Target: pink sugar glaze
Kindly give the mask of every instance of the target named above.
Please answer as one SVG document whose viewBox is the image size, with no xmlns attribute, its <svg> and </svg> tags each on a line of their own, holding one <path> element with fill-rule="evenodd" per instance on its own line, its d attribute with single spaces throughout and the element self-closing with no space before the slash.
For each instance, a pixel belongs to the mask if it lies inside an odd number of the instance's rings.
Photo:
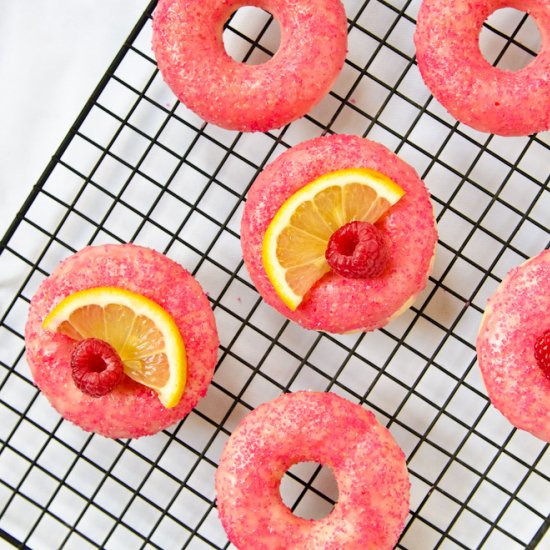
<svg viewBox="0 0 550 550">
<path fill-rule="evenodd" d="M 205 120 L 227 129 L 246 131 L 264 131 L 282 126 L 302 116 L 326 95 L 343 66 L 347 47 L 347 21 L 344 8 L 340 0 L 300 0 L 289 2 L 285 0 L 160 0 L 154 13 L 153 26 L 153 49 L 161 72 L 166 82 L 181 101 Z M 226 53 L 222 38 L 223 26 L 233 12 L 243 6 L 257 6 L 272 14 L 281 24 L 281 44 L 274 56 L 264 64 L 252 65 L 236 62 Z"/>
<path fill-rule="evenodd" d="M 488 302 L 477 339 L 478 360 L 486 387 L 491 401 L 511 423 L 545 441 L 550 442 L 550 381 L 538 366 L 534 356 L 534 345 L 537 337 L 550 327 L 550 251 L 546 250 L 527 262 L 509 272 Z"/>
<path fill-rule="evenodd" d="M 41 285 L 32 299 L 25 334 L 28 362 L 36 384 L 59 413 L 85 430 L 95 432 L 111 438 L 127 438 L 153 434 L 178 421 L 189 413 L 206 391 L 213 374 L 217 356 L 218 340 L 214 317 L 208 301 L 200 286 L 191 275 L 178 264 L 155 251 L 130 244 L 87 247 L 63 261 Z M 42 330 L 42 321 L 52 308 L 65 297 L 76 291 L 99 286 L 116 286 L 139 293 L 155 301 L 173 316 L 185 343 L 188 365 L 187 384 L 180 404 L 167 410 L 160 402 L 155 392 L 127 378 L 110 393 L 95 399 L 79 391 L 71 378 L 70 357 L 74 342 L 68 337 Z"/>
<path fill-rule="evenodd" d="M 410 484 L 404 455 L 387 429 L 379 424 L 371 412 L 332 393 L 302 391 L 283 395 L 260 406 L 245 417 L 229 439 L 222 454 L 216 476 L 217 504 L 220 518 L 230 540 L 241 550 L 299 549 L 304 550 L 339 550 L 343 549 L 380 550 L 393 548 L 402 532 L 409 507 Z M 295 516 L 282 501 L 279 490 L 281 478 L 291 465 L 305 461 L 315 461 L 333 469 L 339 492 L 338 502 L 327 517 L 317 520 L 308 520 Z"/>
<path fill-rule="evenodd" d="M 432 263 L 437 237 L 432 207 L 427 190 L 413 169 L 382 145 L 352 135 L 335 135 L 310 140 L 288 150 L 267 167 L 257 178 L 248 194 L 241 225 L 241 240 L 244 259 L 251 278 L 265 301 L 284 315 L 306 328 L 338 333 L 360 330 L 369 331 L 384 325 L 425 287 Z M 405 194 L 376 225 L 388 237 L 389 261 L 385 271 L 380 277 L 369 279 L 349 279 L 330 272 L 310 290 L 297 310 L 292 311 L 281 301 L 265 272 L 262 259 L 262 242 L 267 227 L 285 200 L 306 184 L 323 174 L 339 169 L 354 167 L 372 168 L 388 176 L 405 190 Z"/>
<path fill-rule="evenodd" d="M 418 14 L 415 39 L 418 67 L 427 86 L 436 98 L 454 117 L 478 130 L 507 136 L 524 135 L 550 129 L 550 0 L 424 0 Z M 506 71 L 492 67 L 483 56 L 479 47 L 479 36 L 483 23 L 492 12 L 505 7 L 512 7 L 530 14 L 537 23 L 542 39 L 541 49 L 536 58 L 525 67 L 517 71 Z"/>
</svg>

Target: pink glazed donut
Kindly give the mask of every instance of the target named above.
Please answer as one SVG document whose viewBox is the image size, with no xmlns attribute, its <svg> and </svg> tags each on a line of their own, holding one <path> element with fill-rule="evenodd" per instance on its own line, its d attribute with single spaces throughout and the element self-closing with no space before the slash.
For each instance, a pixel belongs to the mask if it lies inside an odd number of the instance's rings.
<svg viewBox="0 0 550 550">
<path fill-rule="evenodd" d="M 187 415 L 205 393 L 212 377 L 217 358 L 218 339 L 214 317 L 208 300 L 197 281 L 177 263 L 153 250 L 129 244 L 87 247 L 62 262 L 49 278 L 44 280 L 32 299 L 25 334 L 28 362 L 35 382 L 53 406 L 63 417 L 84 429 L 112 438 L 127 438 L 153 434 L 180 420 Z M 72 379 L 70 361 L 74 341 L 64 335 L 48 332 L 42 328 L 42 321 L 52 308 L 64 298 L 79 290 L 101 286 L 114 286 L 137 292 L 156 302 L 171 314 L 179 329 L 185 344 L 187 359 L 187 382 L 181 402 L 172 408 L 164 408 L 154 391 L 127 377 L 109 393 L 101 397 L 91 397 L 78 389 Z"/>
<path fill-rule="evenodd" d="M 386 428 L 379 424 L 371 412 L 332 393 L 302 391 L 284 395 L 257 408 L 244 419 L 230 437 L 222 454 L 216 476 L 217 504 L 220 518 L 229 539 L 239 550 L 301 549 L 308 550 L 374 549 L 378 550 L 393 549 L 402 531 L 409 508 L 410 484 L 404 455 Z M 282 477 L 291 466 L 304 461 L 317 462 L 332 469 L 339 491 L 338 501 L 330 514 L 323 519 L 309 520 L 295 516 L 282 500 L 279 488 Z"/>
<path fill-rule="evenodd" d="M 550 379 L 537 364 L 534 349 L 537 340 L 550 326 L 550 250 L 545 251 L 509 272 L 488 302 L 482 321 L 477 340 L 478 360 L 488 393 L 492 402 L 511 423 L 545 441 L 550 442 Z"/>
<path fill-rule="evenodd" d="M 418 294 L 424 289 L 432 266 L 437 236 L 432 206 L 426 188 L 412 167 L 407 164 L 382 145 L 353 135 L 332 135 L 311 140 L 289 149 L 268 166 L 257 178 L 248 193 L 241 226 L 241 241 L 245 263 L 253 282 L 265 301 L 285 316 L 306 328 L 336 333 L 373 330 L 382 326 L 411 306 Z M 376 225 L 385 235 L 389 243 L 389 265 L 380 277 L 368 279 L 352 279 L 330 272 L 315 284 L 295 311 L 290 310 L 278 296 L 265 271 L 262 259 L 262 241 L 269 224 L 283 203 L 303 186 L 324 174 L 344 168 L 370 168 L 383 173 L 405 190 L 405 194 Z"/>
<path fill-rule="evenodd" d="M 160 0 L 154 14 L 153 25 L 153 47 L 160 70 L 166 82 L 181 101 L 205 120 L 230 130 L 251 131 L 265 131 L 282 126 L 302 116 L 324 97 L 334 82 L 344 63 L 347 46 L 347 19 L 341 0 L 250 0 Z M 255 6 L 270 12 L 281 25 L 281 46 L 271 60 L 259 65 L 249 65 L 235 61 L 226 53 L 222 39 L 223 27 L 233 12 L 243 6 Z"/>
<path fill-rule="evenodd" d="M 469 0 L 424 0 L 418 14 L 415 39 L 418 67 L 427 86 L 440 103 L 458 120 L 478 130 L 508 136 L 526 135 L 550 129 L 550 0 L 486 0 L 473 2 Z M 479 36 L 484 22 L 494 11 L 506 7 L 514 8 L 528 13 L 537 23 L 542 39 L 542 47 L 537 57 L 525 67 L 517 71 L 507 71 L 492 67 L 482 54 L 479 47 Z"/>
</svg>

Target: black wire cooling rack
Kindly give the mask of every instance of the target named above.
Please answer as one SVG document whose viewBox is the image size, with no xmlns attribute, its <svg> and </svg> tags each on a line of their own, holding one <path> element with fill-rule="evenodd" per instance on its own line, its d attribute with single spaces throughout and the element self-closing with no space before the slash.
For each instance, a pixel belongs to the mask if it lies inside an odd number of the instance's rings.
<svg viewBox="0 0 550 550">
<path fill-rule="evenodd" d="M 213 482 L 220 451 L 234 427 L 251 409 L 283 392 L 301 389 L 330 390 L 369 407 L 390 430 L 406 454 L 412 483 L 410 516 L 397 548 L 413 550 L 433 548 L 550 548 L 549 522 L 550 502 L 550 452 L 543 442 L 513 427 L 489 404 L 476 363 L 475 338 L 485 303 L 509 268 L 540 252 L 549 243 L 550 195 L 548 189 L 549 133 L 517 138 L 502 138 L 474 131 L 452 119 L 430 95 L 418 74 L 412 38 L 419 2 L 400 0 L 346 1 L 350 46 L 346 64 L 331 93 L 307 116 L 278 131 L 252 135 L 226 131 L 205 123 L 176 101 L 158 73 L 150 47 L 152 2 L 119 52 L 2 241 L 0 270 L 6 281 L 1 285 L 0 370 L 0 537 L 16 546 L 36 548 L 230 548 L 217 515 Z M 360 134 L 385 144 L 417 169 L 431 191 L 440 234 L 436 263 L 427 288 L 409 311 L 385 328 L 372 333 L 338 336 L 306 331 L 282 318 L 260 300 L 243 266 L 239 242 L 239 222 L 246 191 L 263 167 L 286 148 L 311 137 L 331 132 Z M 219 364 L 207 396 L 183 422 L 154 436 L 135 440 L 110 440 L 86 433 L 59 417 L 33 385 L 24 356 L 23 330 L 29 301 L 38 284 L 63 258 L 88 244 L 132 241 L 163 251 L 193 272 L 208 293 L 216 315 L 221 341 Z M 534 56 L 532 21 L 524 14 L 500 12 L 487 22 L 481 36 L 487 57 L 500 66 L 524 62 Z M 285 502 L 304 517 L 318 517 L 328 512 L 338 494 L 325 468 L 303 463 L 288 472 L 282 482 Z M 277 46 L 276 25 L 268 15 L 238 11 L 224 32 L 228 44 L 242 59 L 261 63 Z"/>
</svg>

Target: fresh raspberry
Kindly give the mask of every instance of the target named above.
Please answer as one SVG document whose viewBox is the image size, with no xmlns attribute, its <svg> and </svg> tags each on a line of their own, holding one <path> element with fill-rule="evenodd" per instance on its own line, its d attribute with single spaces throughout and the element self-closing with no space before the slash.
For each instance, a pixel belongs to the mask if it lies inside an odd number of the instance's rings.
<svg viewBox="0 0 550 550">
<path fill-rule="evenodd" d="M 117 352 L 111 345 L 104 341 L 96 338 L 88 338 L 78 342 L 73 349 L 71 359 L 72 376 L 76 386 L 83 392 L 93 397 L 99 397 L 108 393 L 121 381 L 124 375 L 122 362 Z"/>
<path fill-rule="evenodd" d="M 550 379 L 550 329 L 548 329 L 539 336 L 535 342 L 534 349 L 534 353 L 537 364 L 546 376 Z"/>
<path fill-rule="evenodd" d="M 366 222 L 354 221 L 343 226 L 331 236 L 325 255 L 327 261 L 332 270 L 343 277 L 354 278 L 372 278 L 381 275 L 387 264 L 389 253 L 383 233 L 371 223 Z"/>
</svg>

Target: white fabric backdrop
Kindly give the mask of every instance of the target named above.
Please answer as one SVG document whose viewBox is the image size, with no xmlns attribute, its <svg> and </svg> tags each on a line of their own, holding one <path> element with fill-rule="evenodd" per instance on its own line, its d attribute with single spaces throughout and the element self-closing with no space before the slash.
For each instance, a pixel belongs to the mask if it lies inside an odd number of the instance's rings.
<svg viewBox="0 0 550 550">
<path fill-rule="evenodd" d="M 146 0 L 0 0 L 0 130 L 0 237 L 5 232 L 26 197 L 128 34 L 147 4 Z"/>
</svg>

